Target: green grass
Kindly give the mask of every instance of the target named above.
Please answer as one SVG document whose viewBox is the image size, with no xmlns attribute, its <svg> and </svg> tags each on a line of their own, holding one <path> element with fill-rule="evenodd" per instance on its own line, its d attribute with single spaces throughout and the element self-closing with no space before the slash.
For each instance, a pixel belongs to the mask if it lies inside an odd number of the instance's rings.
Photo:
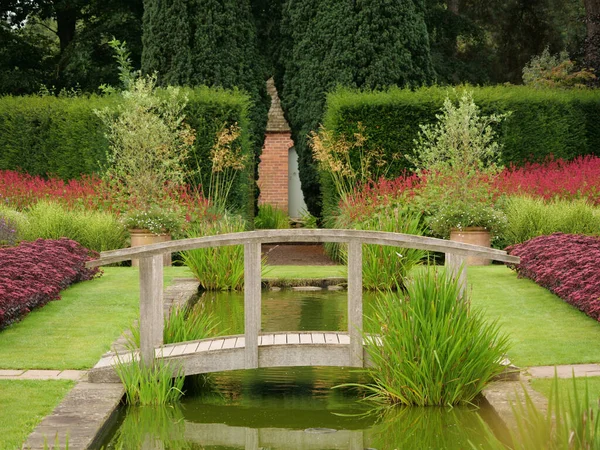
<svg viewBox="0 0 600 450">
<path fill-rule="evenodd" d="M 275 278 L 284 279 L 299 279 L 318 278 L 341 277 L 347 277 L 347 267 L 339 265 L 331 266 L 294 266 L 290 265 L 276 266 L 272 266 L 266 265 L 262 274 L 263 278 L 271 279 Z"/>
<path fill-rule="evenodd" d="M 75 382 L 64 380 L 49 381 L 25 380 L 0 380 L 0 449 L 18 449 L 39 422 L 54 409 L 66 394 L 73 386 Z"/>
<path fill-rule="evenodd" d="M 588 317 L 547 290 L 526 279 L 518 279 L 513 271 L 503 266 L 489 266 L 485 267 L 469 267 L 468 278 L 472 291 L 473 304 L 483 307 L 489 317 L 499 319 L 503 331 L 509 334 L 512 344 L 508 354 L 512 362 L 518 366 L 552 365 L 600 362 L 600 323 Z"/>
<path fill-rule="evenodd" d="M 585 388 L 585 380 L 587 380 L 588 390 L 588 397 L 589 405 L 596 411 L 600 411 L 600 377 L 587 377 L 586 379 L 581 378 L 577 380 L 577 392 L 579 400 L 583 402 L 586 391 Z M 550 395 L 551 387 L 554 381 L 554 380 L 550 378 L 548 379 L 534 379 L 530 381 L 531 385 L 534 389 L 547 397 Z M 573 381 L 570 377 L 566 379 L 559 379 L 558 382 L 559 395 L 561 399 L 566 399 L 568 395 L 573 396 Z"/>
<path fill-rule="evenodd" d="M 21 321 L 0 332 L 0 369 L 86 369 L 92 367 L 122 333 L 139 315 L 139 297 L 138 270 L 133 268 L 107 267 L 103 277 L 74 285 L 62 292 L 62 298 L 32 312 Z M 165 280 L 167 284 L 175 277 L 187 277 L 191 275 L 186 267 L 165 268 Z"/>
</svg>

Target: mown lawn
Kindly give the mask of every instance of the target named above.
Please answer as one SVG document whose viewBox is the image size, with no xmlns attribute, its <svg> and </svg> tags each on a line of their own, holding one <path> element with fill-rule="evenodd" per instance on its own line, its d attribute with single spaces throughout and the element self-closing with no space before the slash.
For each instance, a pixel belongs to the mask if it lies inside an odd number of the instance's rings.
<svg viewBox="0 0 600 450">
<path fill-rule="evenodd" d="M 54 301 L 39 309 L 32 312 L 21 321 L 0 332 L 0 369 L 87 369 L 92 367 L 122 333 L 139 315 L 139 300 L 138 269 L 132 268 L 106 267 L 101 278 L 74 285 L 62 292 L 60 300 Z M 183 267 L 165 268 L 165 283 L 170 283 L 173 278 L 190 276 L 189 270 Z"/>
<path fill-rule="evenodd" d="M 286 280 L 295 279 L 323 278 L 338 277 L 347 277 L 347 267 L 338 265 L 328 266 L 294 266 L 290 265 L 274 266 L 267 266 L 264 267 L 262 274 L 263 278 L 272 279 L 282 279 Z"/>
<path fill-rule="evenodd" d="M 22 444 L 38 423 L 55 408 L 70 389 L 74 386 L 74 382 L 65 380 L 48 381 L 28 380 L 0 380 L 0 449 L 20 449 Z"/>
<path fill-rule="evenodd" d="M 509 358 L 516 366 L 553 365 L 600 362 L 600 323 L 587 316 L 547 290 L 526 279 L 518 279 L 513 271 L 503 266 L 489 266 L 485 267 L 469 267 L 468 277 L 472 290 L 472 300 L 473 304 L 484 308 L 490 318 L 499 320 L 504 331 L 510 335 L 512 342 Z"/>
</svg>

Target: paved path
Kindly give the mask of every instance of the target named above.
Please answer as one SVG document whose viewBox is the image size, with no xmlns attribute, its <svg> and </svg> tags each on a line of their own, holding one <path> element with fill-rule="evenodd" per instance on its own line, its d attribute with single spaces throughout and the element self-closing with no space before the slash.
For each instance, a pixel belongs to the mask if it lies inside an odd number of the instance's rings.
<svg viewBox="0 0 600 450">
<path fill-rule="evenodd" d="M 8 379 L 13 380 L 63 380 L 84 381 L 87 377 L 87 371 L 77 370 L 4 370 L 0 370 L 0 380 Z"/>
<path fill-rule="evenodd" d="M 553 378 L 555 373 L 555 366 L 556 368 L 556 372 L 559 378 L 571 378 L 573 374 L 577 377 L 594 376 L 600 376 L 600 364 L 579 364 L 577 365 L 545 366 L 530 367 L 525 372 L 533 378 Z"/>
</svg>

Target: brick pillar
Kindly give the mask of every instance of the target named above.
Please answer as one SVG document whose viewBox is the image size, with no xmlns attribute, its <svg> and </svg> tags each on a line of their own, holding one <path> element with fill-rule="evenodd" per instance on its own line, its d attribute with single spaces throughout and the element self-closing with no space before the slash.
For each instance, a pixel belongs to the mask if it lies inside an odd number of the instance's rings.
<svg viewBox="0 0 600 450">
<path fill-rule="evenodd" d="M 290 129 L 285 119 L 273 80 L 269 79 L 267 83 L 267 89 L 271 99 L 271 105 L 268 115 L 265 140 L 260 160 L 258 185 L 260 190 L 259 204 L 268 204 L 288 212 L 288 166 L 289 150 L 293 145 Z"/>
<path fill-rule="evenodd" d="M 288 158 L 289 150 L 293 145 L 290 132 L 279 132 L 267 131 L 265 140 L 260 160 L 258 185 L 260 190 L 259 204 L 268 204 L 288 212 Z"/>
</svg>

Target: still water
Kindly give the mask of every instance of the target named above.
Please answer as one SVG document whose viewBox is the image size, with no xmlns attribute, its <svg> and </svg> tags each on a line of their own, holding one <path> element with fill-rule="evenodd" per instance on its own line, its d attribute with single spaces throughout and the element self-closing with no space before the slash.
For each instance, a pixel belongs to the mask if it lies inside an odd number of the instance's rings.
<svg viewBox="0 0 600 450">
<path fill-rule="evenodd" d="M 350 368 L 278 368 L 231 372 L 191 377 L 186 380 L 186 395 L 179 405 L 159 408 L 143 407 L 123 408 L 115 432 L 102 444 L 109 449 L 306 449 L 450 449 L 485 448 L 485 426 L 480 418 L 494 422 L 493 412 L 486 407 L 424 408 L 395 408 L 381 411 L 361 400 L 365 393 L 352 387 L 332 388 L 344 384 L 366 381 L 363 374 Z M 296 292 L 283 290 L 279 292 L 264 292 L 262 302 L 262 330 L 266 332 L 303 330 L 334 331 L 347 329 L 346 292 Z M 205 294 L 200 300 L 221 319 L 220 328 L 227 334 L 243 334 L 243 294 Z M 364 315 L 368 317 L 373 298 L 365 294 Z"/>
</svg>

